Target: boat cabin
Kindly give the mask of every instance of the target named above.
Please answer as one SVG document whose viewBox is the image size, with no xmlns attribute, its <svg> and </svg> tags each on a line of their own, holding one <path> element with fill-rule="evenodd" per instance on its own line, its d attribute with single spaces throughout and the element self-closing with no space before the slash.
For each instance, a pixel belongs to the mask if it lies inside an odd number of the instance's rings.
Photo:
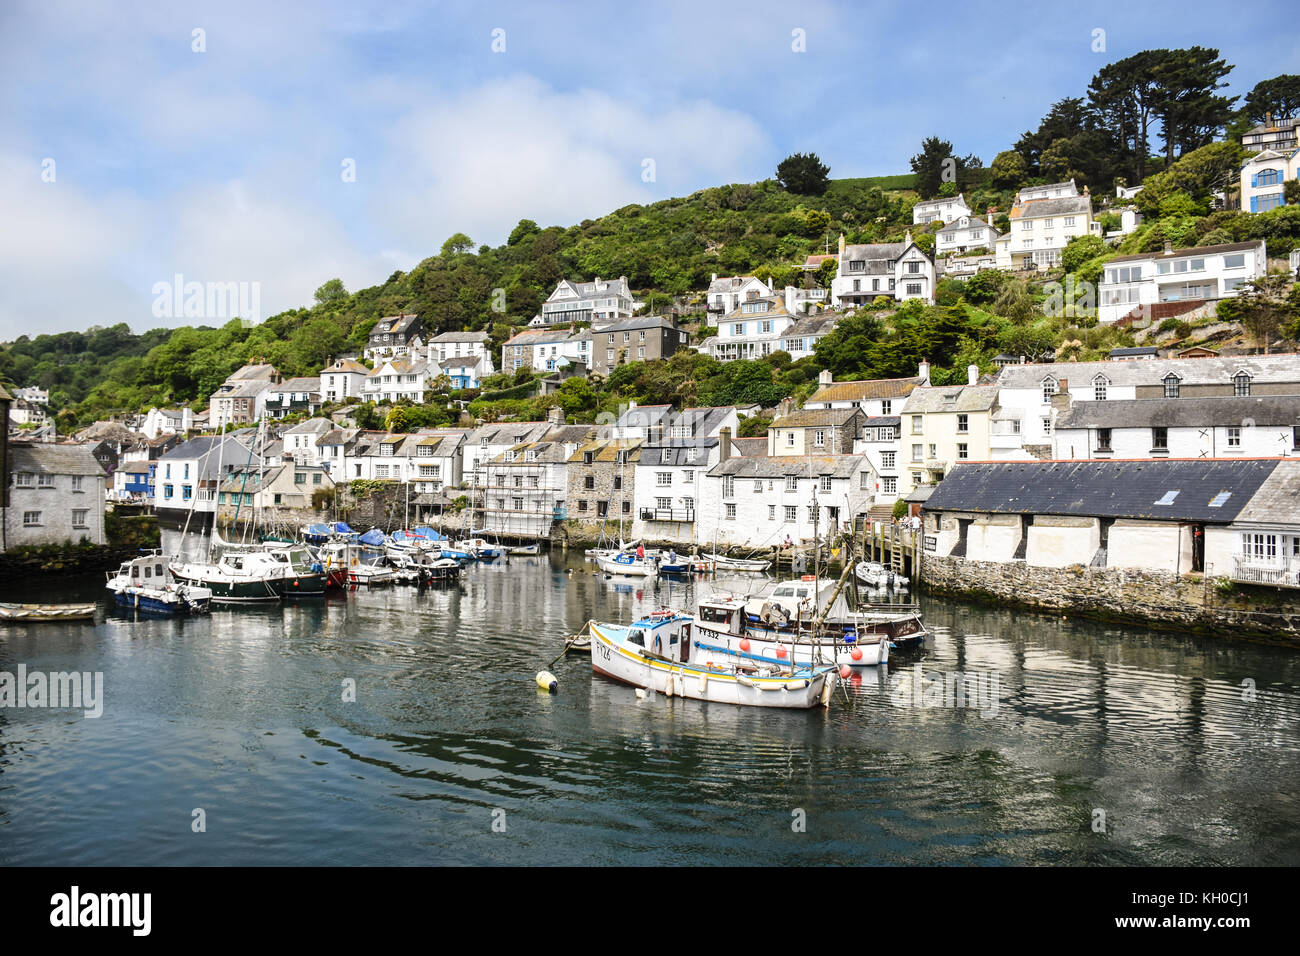
<svg viewBox="0 0 1300 956">
<path fill-rule="evenodd" d="M 714 633 L 743 636 L 746 628 L 746 618 L 744 602 L 729 598 L 723 599 L 702 600 L 698 606 L 696 622 L 700 630 Z"/>
<path fill-rule="evenodd" d="M 162 556 L 158 552 L 123 562 L 117 573 L 117 578 L 127 578 L 132 586 L 156 585 L 160 587 L 170 582 L 170 574 Z"/>
<path fill-rule="evenodd" d="M 692 619 L 669 610 L 655 611 L 647 617 L 635 622 L 628 628 L 624 642 L 644 649 L 652 654 L 685 663 L 689 660 L 691 640 Z"/>
</svg>

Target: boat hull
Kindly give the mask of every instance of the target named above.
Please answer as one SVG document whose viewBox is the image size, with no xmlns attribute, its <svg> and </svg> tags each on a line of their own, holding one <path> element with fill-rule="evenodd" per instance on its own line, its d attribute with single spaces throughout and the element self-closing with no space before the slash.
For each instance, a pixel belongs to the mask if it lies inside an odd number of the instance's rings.
<svg viewBox="0 0 1300 956">
<path fill-rule="evenodd" d="M 274 602 L 282 600 L 284 580 L 280 579 L 263 578 L 234 579 L 221 576 L 207 576 L 189 571 L 182 567 L 172 566 L 171 571 L 177 581 L 209 589 L 211 593 L 211 602 L 219 604 L 256 603 Z"/>
</svg>

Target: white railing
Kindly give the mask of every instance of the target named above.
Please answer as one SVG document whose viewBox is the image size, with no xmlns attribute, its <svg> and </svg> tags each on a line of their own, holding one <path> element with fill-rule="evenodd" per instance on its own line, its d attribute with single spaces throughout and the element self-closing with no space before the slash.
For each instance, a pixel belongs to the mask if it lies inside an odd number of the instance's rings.
<svg viewBox="0 0 1300 956">
<path fill-rule="evenodd" d="M 1235 556 L 1231 579 L 1238 582 L 1286 587 L 1300 588 L 1300 562 L 1284 557 L 1269 561 L 1260 560 L 1256 561 L 1244 556 Z"/>
</svg>

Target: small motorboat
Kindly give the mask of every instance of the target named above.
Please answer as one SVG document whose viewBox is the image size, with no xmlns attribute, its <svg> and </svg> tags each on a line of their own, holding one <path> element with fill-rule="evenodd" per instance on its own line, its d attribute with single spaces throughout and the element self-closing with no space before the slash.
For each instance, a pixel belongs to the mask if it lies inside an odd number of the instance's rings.
<svg viewBox="0 0 1300 956">
<path fill-rule="evenodd" d="M 93 603 L 85 604 L 30 604 L 0 603 L 0 622 L 52 622 L 86 620 L 93 620 L 97 605 Z"/>
<path fill-rule="evenodd" d="M 106 587 L 113 595 L 117 605 L 125 609 L 169 616 L 174 616 L 203 613 L 209 610 L 212 592 L 209 588 L 177 580 L 165 563 L 160 553 L 155 551 L 124 562 L 117 571 L 108 573 Z"/>
<path fill-rule="evenodd" d="M 886 589 L 907 589 L 910 580 L 904 576 L 897 574 L 891 569 L 878 562 L 859 562 L 855 568 L 855 574 L 859 580 L 870 587 Z"/>
<path fill-rule="evenodd" d="M 507 548 L 506 552 L 508 556 L 536 556 L 540 554 L 540 544 L 535 543 L 525 546 L 512 546 Z"/>
<path fill-rule="evenodd" d="M 634 553 L 620 553 L 610 557 L 597 557 L 597 564 L 601 571 L 607 574 L 618 577 L 647 578 L 656 576 L 659 570 L 656 563 L 648 557 L 638 558 Z"/>
<path fill-rule="evenodd" d="M 761 573 L 767 571 L 771 564 L 771 560 L 756 560 L 735 558 L 715 553 L 708 558 L 717 570 L 735 571 L 751 573 Z"/>
</svg>

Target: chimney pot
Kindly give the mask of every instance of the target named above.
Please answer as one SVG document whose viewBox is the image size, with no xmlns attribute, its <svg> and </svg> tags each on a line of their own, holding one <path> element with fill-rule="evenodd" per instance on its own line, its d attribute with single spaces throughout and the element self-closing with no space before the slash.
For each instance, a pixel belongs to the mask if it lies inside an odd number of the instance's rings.
<svg viewBox="0 0 1300 956">
<path fill-rule="evenodd" d="M 826 386 L 832 384 L 833 378 L 831 371 L 827 369 L 823 369 L 819 374 L 818 380 L 819 386 Z"/>
<path fill-rule="evenodd" d="M 918 375 L 922 380 L 922 385 L 929 385 L 930 381 L 930 367 L 928 360 L 922 359 L 918 367 Z"/>
<path fill-rule="evenodd" d="M 719 432 L 719 463 L 726 461 L 731 455 L 731 440 L 732 434 L 729 426 L 723 426 Z"/>
<path fill-rule="evenodd" d="M 1172 241 L 1167 239 L 1164 243 L 1164 255 L 1173 255 L 1173 250 Z"/>
<path fill-rule="evenodd" d="M 977 384 L 979 376 L 979 369 L 977 365 L 972 364 L 968 366 L 968 384 L 972 386 Z"/>
</svg>

